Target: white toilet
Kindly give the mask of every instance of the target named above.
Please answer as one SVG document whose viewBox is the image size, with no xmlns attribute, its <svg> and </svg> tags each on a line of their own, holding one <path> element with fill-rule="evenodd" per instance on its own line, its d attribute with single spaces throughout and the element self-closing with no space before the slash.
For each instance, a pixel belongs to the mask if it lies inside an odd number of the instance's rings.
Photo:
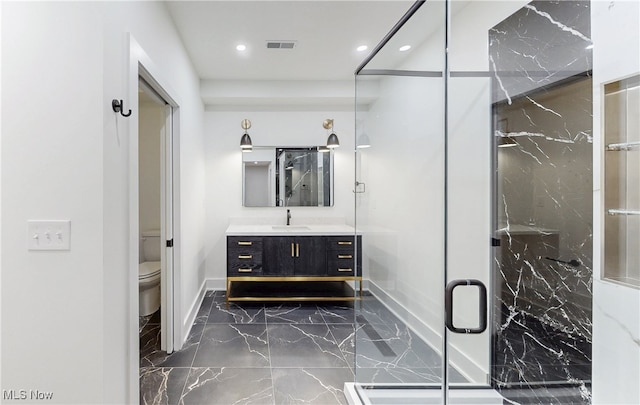
<svg viewBox="0 0 640 405">
<path fill-rule="evenodd" d="M 142 249 L 141 256 L 142 261 L 139 265 L 139 315 L 144 316 L 152 314 L 158 310 L 160 306 L 160 297 L 161 263 L 160 259 L 161 253 L 160 230 L 142 231 L 141 240 Z"/>
</svg>

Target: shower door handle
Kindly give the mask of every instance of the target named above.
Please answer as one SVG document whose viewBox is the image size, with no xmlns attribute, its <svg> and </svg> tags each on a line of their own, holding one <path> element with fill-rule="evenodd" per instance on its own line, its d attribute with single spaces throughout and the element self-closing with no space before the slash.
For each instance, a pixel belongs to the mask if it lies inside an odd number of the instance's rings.
<svg viewBox="0 0 640 405">
<path fill-rule="evenodd" d="M 485 286 L 481 281 L 473 279 L 460 279 L 458 280 L 453 280 L 447 284 L 445 294 L 445 306 L 446 316 L 445 323 L 447 328 L 452 332 L 466 334 L 479 334 L 485 331 L 487 327 L 487 291 Z M 467 286 L 477 286 L 479 289 L 479 326 L 476 328 L 459 328 L 454 326 L 453 321 L 453 292 L 455 288 L 462 285 Z"/>
</svg>

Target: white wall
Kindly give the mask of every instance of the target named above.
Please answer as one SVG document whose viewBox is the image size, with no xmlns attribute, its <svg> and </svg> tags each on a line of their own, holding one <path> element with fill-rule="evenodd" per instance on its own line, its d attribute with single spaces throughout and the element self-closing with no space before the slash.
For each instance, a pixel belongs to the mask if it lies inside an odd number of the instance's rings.
<svg viewBox="0 0 640 405">
<path fill-rule="evenodd" d="M 353 80 L 205 80 L 201 80 L 201 94 L 208 110 L 217 111 L 353 111 Z"/>
<path fill-rule="evenodd" d="M 62 13 L 57 13 L 56 5 L 3 3 L 2 20 L 3 85 L 2 154 L 3 177 L 2 268 L 2 389 L 37 389 L 54 392 L 54 402 L 99 402 L 103 397 L 103 343 L 104 339 L 102 281 L 102 169 L 102 51 L 100 46 L 102 33 L 94 29 L 98 17 L 80 4 L 68 5 Z M 27 219 L 71 219 L 71 251 L 51 252 L 27 252 L 25 227 Z M 85 33 L 79 39 L 77 32 Z"/>
<path fill-rule="evenodd" d="M 209 281 L 208 288 L 224 289 L 226 273 L 226 245 L 225 230 L 233 218 L 263 219 L 282 224 L 286 224 L 286 207 L 242 207 L 242 154 L 239 144 L 243 131 L 239 125 L 245 117 L 251 120 L 252 126 L 249 132 L 254 146 L 303 146 L 326 145 L 327 132 L 321 125 L 326 118 L 334 118 L 334 129 L 339 138 L 341 146 L 334 151 L 335 203 L 333 207 L 291 207 L 292 224 L 304 223 L 306 218 L 339 218 L 353 225 L 354 142 L 354 112 L 336 111 L 280 111 L 275 107 L 273 111 L 206 111 L 205 116 L 206 195 L 207 218 L 206 225 L 206 250 L 207 264 L 206 277 Z"/>
<path fill-rule="evenodd" d="M 129 118 L 120 117 L 111 110 L 111 98 L 123 98 L 126 108 L 133 108 L 138 88 L 128 88 L 129 43 L 127 35 L 130 31 L 177 94 L 181 109 L 181 147 L 182 253 L 182 314 L 195 299 L 204 276 L 203 228 L 204 216 L 204 157 L 202 151 L 202 104 L 199 97 L 199 83 L 163 4 L 154 2 L 66 3 L 2 2 L 2 174 L 2 277 L 2 389 L 38 389 L 55 393 L 51 403 L 129 403 L 137 401 L 137 334 L 137 322 L 129 318 L 129 265 L 139 252 L 129 247 L 129 220 L 138 217 L 129 206 L 129 180 L 135 173 L 130 165 L 129 123 L 137 118 L 136 112 Z M 71 250 L 66 252 L 28 252 L 25 247 L 25 227 L 27 219 L 71 219 Z"/>
<path fill-rule="evenodd" d="M 594 1 L 591 6 L 594 68 L 593 72 L 594 130 L 594 241 L 593 330 L 592 368 L 594 404 L 640 404 L 640 389 L 638 385 L 640 376 L 640 290 L 604 280 L 603 235 L 604 198 L 602 192 L 604 148 L 603 119 L 604 113 L 604 84 L 640 73 L 640 38 L 638 34 L 640 23 L 640 3 L 636 1 Z"/>
</svg>

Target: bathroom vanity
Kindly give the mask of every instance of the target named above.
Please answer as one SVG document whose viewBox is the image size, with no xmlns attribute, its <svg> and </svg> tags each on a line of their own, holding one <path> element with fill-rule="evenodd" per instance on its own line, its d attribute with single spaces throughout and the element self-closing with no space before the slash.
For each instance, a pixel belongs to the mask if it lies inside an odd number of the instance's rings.
<svg viewBox="0 0 640 405">
<path fill-rule="evenodd" d="M 353 228 L 346 225 L 310 225 L 306 226 L 266 225 L 232 225 L 226 230 L 227 244 L 227 302 L 236 301 L 301 301 L 305 300 L 324 301 L 334 301 L 355 300 L 355 295 L 347 282 L 357 283 L 362 294 L 361 257 L 361 235 L 356 236 Z"/>
</svg>

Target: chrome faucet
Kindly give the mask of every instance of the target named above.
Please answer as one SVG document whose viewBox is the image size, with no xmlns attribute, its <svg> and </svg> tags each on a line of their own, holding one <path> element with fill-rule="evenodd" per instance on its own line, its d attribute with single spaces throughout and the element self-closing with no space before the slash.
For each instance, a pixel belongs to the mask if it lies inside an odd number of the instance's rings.
<svg viewBox="0 0 640 405">
<path fill-rule="evenodd" d="M 287 209 L 287 221 L 286 225 L 289 226 L 290 224 L 291 216 L 290 209 Z"/>
</svg>

